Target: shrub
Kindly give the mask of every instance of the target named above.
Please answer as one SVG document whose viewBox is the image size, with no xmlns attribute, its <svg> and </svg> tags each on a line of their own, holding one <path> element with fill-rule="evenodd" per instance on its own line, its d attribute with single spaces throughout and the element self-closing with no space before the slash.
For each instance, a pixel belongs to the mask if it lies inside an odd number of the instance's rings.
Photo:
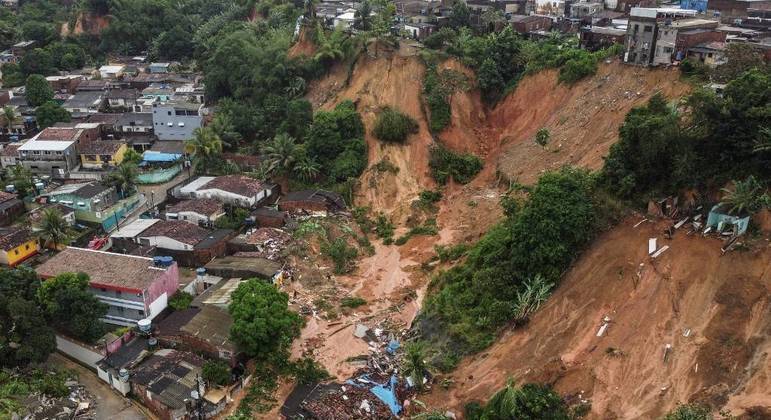
<svg viewBox="0 0 771 420">
<path fill-rule="evenodd" d="M 358 256 L 358 251 L 353 247 L 348 244 L 344 238 L 340 237 L 333 240 L 322 243 L 321 252 L 332 260 L 334 264 L 334 272 L 337 274 L 343 274 L 352 271 L 354 259 Z"/>
<path fill-rule="evenodd" d="M 548 386 L 530 383 L 517 388 L 510 384 L 499 391 L 491 398 L 485 406 L 477 405 L 467 405 L 467 416 L 470 420 L 493 419 L 536 419 L 569 420 L 570 416 L 566 404 L 559 395 Z"/>
<path fill-rule="evenodd" d="M 395 227 L 388 217 L 384 213 L 379 213 L 376 219 L 375 228 L 375 232 L 379 238 L 383 239 L 385 244 L 386 241 L 390 242 L 393 237 Z"/>
<path fill-rule="evenodd" d="M 228 365 L 222 361 L 218 360 L 207 360 L 202 367 L 202 376 L 204 380 L 211 384 L 222 386 L 228 384 L 230 381 L 231 375 L 231 371 Z"/>
<path fill-rule="evenodd" d="M 537 131 L 535 139 L 535 142 L 539 145 L 543 147 L 545 147 L 548 143 L 550 139 L 550 134 L 549 130 L 545 128 L 542 128 Z"/>
<path fill-rule="evenodd" d="M 403 143 L 409 135 L 418 132 L 418 124 L 414 119 L 390 107 L 385 107 L 379 114 L 375 123 L 373 131 L 374 135 L 380 140 L 388 142 Z"/>
<path fill-rule="evenodd" d="M 469 248 L 467 244 L 460 243 L 452 246 L 436 245 L 435 244 L 434 248 L 440 261 L 443 262 L 454 261 L 460 258 L 466 254 Z"/>
<path fill-rule="evenodd" d="M 293 363 L 290 370 L 299 383 L 308 385 L 309 384 L 314 384 L 331 378 L 331 375 L 320 364 L 310 357 L 305 357 Z"/>
<path fill-rule="evenodd" d="M 168 305 L 175 310 L 180 311 L 188 308 L 192 302 L 194 297 L 190 294 L 183 291 L 179 291 L 173 296 L 169 300 Z"/>
<path fill-rule="evenodd" d="M 684 405 L 678 405 L 677 408 L 666 415 L 662 420 L 712 420 L 713 417 L 709 408 L 705 406 L 697 404 L 688 404 Z"/>
<path fill-rule="evenodd" d="M 431 148 L 430 154 L 429 165 L 432 177 L 440 184 L 446 184 L 450 178 L 459 183 L 464 184 L 469 182 L 481 171 L 483 164 L 481 159 L 471 154 L 457 154 L 442 146 L 438 145 Z"/>
<path fill-rule="evenodd" d="M 559 76 L 558 78 L 560 82 L 572 84 L 585 77 L 596 73 L 598 65 L 597 60 L 593 55 L 583 50 L 579 50 L 580 51 L 575 57 L 568 60 L 565 63 L 560 69 Z"/>
<path fill-rule="evenodd" d="M 353 296 L 348 296 L 350 297 L 345 297 L 341 299 L 340 306 L 348 308 L 356 308 L 360 306 L 364 305 L 368 302 L 364 299 L 359 297 Z"/>
<path fill-rule="evenodd" d="M 419 193 L 419 198 L 422 203 L 428 204 L 432 204 L 437 202 L 441 200 L 442 196 L 441 191 L 424 190 Z"/>
</svg>

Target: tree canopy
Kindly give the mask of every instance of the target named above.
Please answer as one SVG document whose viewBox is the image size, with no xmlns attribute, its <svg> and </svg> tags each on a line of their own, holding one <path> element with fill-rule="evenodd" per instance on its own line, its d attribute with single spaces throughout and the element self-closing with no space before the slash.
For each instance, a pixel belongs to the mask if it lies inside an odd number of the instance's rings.
<svg viewBox="0 0 771 420">
<path fill-rule="evenodd" d="M 92 342 L 104 335 L 104 328 L 99 319 L 106 314 L 108 308 L 106 304 L 100 302 L 89 290 L 89 277 L 83 273 L 63 273 L 51 279 L 46 280 L 38 290 L 37 297 L 49 321 L 55 326 L 77 338 L 88 342 Z"/>
</svg>

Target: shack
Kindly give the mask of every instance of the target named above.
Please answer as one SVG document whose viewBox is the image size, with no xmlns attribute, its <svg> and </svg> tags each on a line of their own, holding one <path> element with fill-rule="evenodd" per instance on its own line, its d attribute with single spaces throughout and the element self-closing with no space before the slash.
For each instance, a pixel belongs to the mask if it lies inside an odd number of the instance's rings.
<svg viewBox="0 0 771 420">
<path fill-rule="evenodd" d="M 709 213 L 707 223 L 707 227 L 711 227 L 719 232 L 723 232 L 731 228 L 735 236 L 743 235 L 746 231 L 749 225 L 750 216 L 747 214 L 734 215 L 730 214 L 730 206 L 724 203 L 713 206 Z"/>
<path fill-rule="evenodd" d="M 208 273 L 225 278 L 258 278 L 268 280 L 272 279 L 282 268 L 281 264 L 264 258 L 251 258 L 228 256 L 229 257 L 216 258 L 204 266 Z"/>
</svg>

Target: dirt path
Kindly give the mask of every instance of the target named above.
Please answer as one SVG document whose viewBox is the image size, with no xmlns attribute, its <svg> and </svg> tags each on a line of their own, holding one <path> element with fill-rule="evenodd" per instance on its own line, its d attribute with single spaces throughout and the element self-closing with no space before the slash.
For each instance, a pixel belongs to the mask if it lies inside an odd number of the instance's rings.
<svg viewBox="0 0 771 420">
<path fill-rule="evenodd" d="M 76 372 L 78 376 L 78 381 L 84 386 L 87 391 L 93 395 L 97 403 L 95 411 L 95 419 L 145 420 L 154 418 L 141 411 L 134 403 L 115 392 L 93 372 L 65 357 L 57 353 L 53 353 L 49 358 L 48 363 L 53 367 L 71 370 Z"/>
</svg>

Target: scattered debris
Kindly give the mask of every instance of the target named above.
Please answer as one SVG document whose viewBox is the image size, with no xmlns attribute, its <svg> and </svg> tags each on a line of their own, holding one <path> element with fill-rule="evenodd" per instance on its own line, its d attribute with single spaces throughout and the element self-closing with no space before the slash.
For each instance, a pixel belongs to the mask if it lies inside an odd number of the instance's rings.
<svg viewBox="0 0 771 420">
<path fill-rule="evenodd" d="M 650 257 L 654 259 L 658 257 L 670 248 L 668 247 L 670 246 L 666 245 L 662 247 L 653 254 Z"/>
<path fill-rule="evenodd" d="M 664 355 L 663 362 L 666 363 L 667 363 L 669 355 L 672 350 L 672 345 L 670 344 L 666 344 L 664 351 Z"/>
<path fill-rule="evenodd" d="M 649 238 L 648 245 L 648 254 L 650 255 L 657 251 L 657 238 L 653 237 L 655 238 Z"/>
</svg>

